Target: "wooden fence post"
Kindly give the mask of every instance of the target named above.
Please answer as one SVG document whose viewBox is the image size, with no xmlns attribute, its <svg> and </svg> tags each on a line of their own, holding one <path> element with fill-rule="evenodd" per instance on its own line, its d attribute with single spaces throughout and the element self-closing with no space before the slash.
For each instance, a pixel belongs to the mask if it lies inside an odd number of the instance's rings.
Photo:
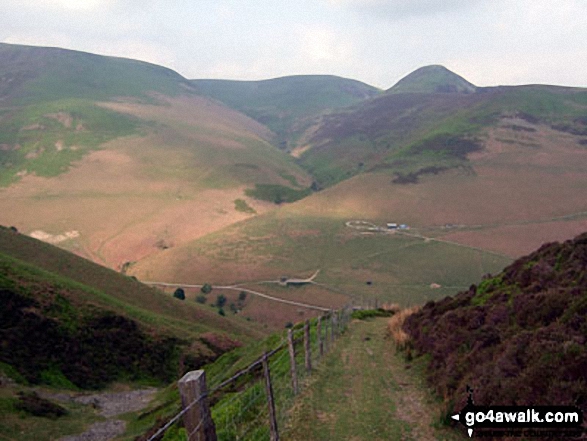
<svg viewBox="0 0 587 441">
<path fill-rule="evenodd" d="M 211 416 L 208 404 L 207 390 L 204 370 L 190 371 L 179 380 L 178 387 L 180 392 L 183 409 L 190 408 L 184 415 L 184 422 L 188 437 L 188 441 L 217 441 L 215 426 Z"/>
<path fill-rule="evenodd" d="M 268 362 L 268 357 L 266 352 L 262 358 L 263 372 L 264 370 L 265 383 L 267 398 L 269 412 L 270 426 L 270 441 L 279 441 L 279 437 L 276 414 L 272 387 Z"/>
<path fill-rule="evenodd" d="M 317 327 L 317 333 L 318 343 L 319 353 L 320 357 L 322 357 L 324 353 L 324 344 L 322 336 L 322 325 L 321 327 L 322 321 L 322 316 L 318 316 Z"/>
<path fill-rule="evenodd" d="M 304 325 L 304 336 L 305 358 L 305 367 L 307 372 L 310 372 L 312 367 L 311 364 L 311 360 L 310 337 L 310 323 L 307 319 Z"/>
<path fill-rule="evenodd" d="M 290 371 L 292 379 L 292 387 L 294 395 L 297 395 L 299 391 L 298 387 L 298 383 L 296 367 L 295 352 L 295 348 L 293 336 L 293 330 L 290 328 L 288 331 L 288 345 L 290 360 Z"/>
<path fill-rule="evenodd" d="M 331 339 L 331 342 L 334 342 L 335 336 L 335 316 L 334 311 L 331 310 L 330 315 L 330 323 L 331 331 L 330 335 Z"/>
</svg>

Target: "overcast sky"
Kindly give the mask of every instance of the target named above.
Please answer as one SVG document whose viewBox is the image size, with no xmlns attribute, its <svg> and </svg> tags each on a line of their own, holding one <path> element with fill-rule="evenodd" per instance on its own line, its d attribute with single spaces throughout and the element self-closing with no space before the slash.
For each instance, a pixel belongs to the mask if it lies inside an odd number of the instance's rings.
<svg viewBox="0 0 587 441">
<path fill-rule="evenodd" d="M 0 42 L 59 47 L 144 60 L 171 68 L 188 78 L 263 79 L 296 74 L 332 74 L 355 79 L 383 88 L 388 88 L 408 73 L 424 65 L 442 64 L 479 86 L 539 83 L 587 87 L 587 0 L 234 0 L 0 0 Z"/>
</svg>

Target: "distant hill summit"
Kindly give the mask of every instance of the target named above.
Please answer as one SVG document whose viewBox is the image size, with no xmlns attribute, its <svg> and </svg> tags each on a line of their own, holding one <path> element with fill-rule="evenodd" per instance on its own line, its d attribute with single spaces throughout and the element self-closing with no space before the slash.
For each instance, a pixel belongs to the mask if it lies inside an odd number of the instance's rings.
<svg viewBox="0 0 587 441">
<path fill-rule="evenodd" d="M 122 58 L 97 55 L 83 52 L 57 48 L 26 46 L 0 43 L 0 103 L 14 101 L 28 104 L 68 98 L 102 100 L 118 96 L 131 97 L 146 97 L 149 92 L 156 92 L 168 95 L 176 95 L 190 89 L 189 82 L 179 74 L 169 69 L 145 62 Z"/>
<path fill-rule="evenodd" d="M 466 80 L 443 66 L 439 65 L 431 65 L 420 68 L 403 78 L 386 92 L 389 93 L 474 93 L 476 90 L 476 86 Z"/>
</svg>

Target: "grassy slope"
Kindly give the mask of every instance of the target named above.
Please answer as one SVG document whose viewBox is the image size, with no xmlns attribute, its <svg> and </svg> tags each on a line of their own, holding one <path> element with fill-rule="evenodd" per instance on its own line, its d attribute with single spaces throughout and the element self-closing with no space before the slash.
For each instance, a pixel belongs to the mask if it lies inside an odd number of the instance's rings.
<svg viewBox="0 0 587 441">
<path fill-rule="evenodd" d="M 138 124 L 135 120 L 95 106 L 95 101 L 123 97 L 152 101 L 153 92 L 175 97 L 190 90 L 189 83 L 178 74 L 168 69 L 142 62 L 61 49 L 0 44 L 0 143 L 3 147 L 0 151 L 0 185 L 6 185 L 17 180 L 23 172 L 32 173 L 43 176 L 54 176 L 67 170 L 71 162 L 79 159 L 105 141 L 137 132 Z"/>
<path fill-rule="evenodd" d="M 59 243 L 64 247 L 113 268 L 254 215 L 236 209 L 235 200 L 243 200 L 258 212 L 266 211 L 271 205 L 256 202 L 244 194 L 245 189 L 253 190 L 256 185 L 273 185 L 280 191 L 305 189 L 312 180 L 294 161 L 268 143 L 271 134 L 265 127 L 238 112 L 211 100 L 195 95 L 186 80 L 172 71 L 145 63 L 57 49 L 2 45 L 0 51 L 6 81 L 2 83 L 0 109 L 0 185 L 13 185 L 0 191 L 1 222 L 29 233 L 39 230 L 55 235 L 74 230 L 80 233 L 80 238 Z"/>
<path fill-rule="evenodd" d="M 133 97 L 148 99 L 149 92 L 156 92 L 168 95 L 177 95 L 189 88 L 189 82 L 175 72 L 160 66 L 128 59 L 101 56 L 87 53 L 56 48 L 47 48 L 5 44 L 0 43 L 0 75 L 4 78 L 0 85 L 0 96 L 4 102 L 31 104 L 70 98 L 97 100 L 104 100 L 119 96 Z"/>
<path fill-rule="evenodd" d="M 197 80 L 191 81 L 198 92 L 218 100 L 244 113 L 267 126 L 278 135 L 278 142 L 291 141 L 292 136 L 296 136 L 308 124 L 303 120 L 308 120 L 312 117 L 327 110 L 348 106 L 376 95 L 378 90 L 361 82 L 333 76 L 316 76 L 293 76 L 260 81 Z"/>
<path fill-rule="evenodd" d="M 579 133 L 586 131 L 584 117 L 587 94 L 583 89 L 558 88 L 547 86 L 522 86 L 520 87 L 478 89 L 477 93 L 390 93 L 355 106 L 351 109 L 326 116 L 308 137 L 307 148 L 301 157 L 301 164 L 310 171 L 321 184 L 330 185 L 358 174 L 383 168 L 399 173 L 413 172 L 430 166 L 451 168 L 466 163 L 465 154 L 481 147 L 462 145 L 463 140 L 474 140 L 486 129 L 496 124 L 503 115 L 522 114 L 528 119 L 558 126 Z"/>
<path fill-rule="evenodd" d="M 228 228 L 170 251 L 165 258 L 154 256 L 138 263 L 132 270 L 141 278 L 173 280 L 186 283 L 206 278 L 216 283 L 228 283 L 263 280 L 274 280 L 284 275 L 297 276 L 309 275 L 317 269 L 321 271 L 316 281 L 360 301 L 377 298 L 381 301 L 398 302 L 405 305 L 423 302 L 431 298 L 442 297 L 460 286 L 468 286 L 476 277 L 499 268 L 510 260 L 506 258 L 463 247 L 397 235 L 366 235 L 345 226 L 345 221 L 353 219 L 328 216 L 315 216 L 304 214 L 302 201 L 285 208 Z M 304 292 L 301 301 L 318 304 L 321 294 Z M 297 291 L 290 288 L 291 294 L 283 294 L 296 299 Z M 441 289 L 430 289 L 432 283 L 443 285 Z"/>
<path fill-rule="evenodd" d="M 194 368 L 232 347 L 236 341 L 247 343 L 256 342 L 268 333 L 261 327 L 234 316 L 223 318 L 213 309 L 196 304 L 192 299 L 181 301 L 129 278 L 51 246 L 0 227 L 0 295 L 9 302 L 2 304 L 2 338 L 4 351 L 0 365 L 0 375 L 5 381 L 7 376 L 17 379 L 20 384 L 6 383 L 0 389 L 0 432 L 12 439 L 30 439 L 47 440 L 84 431 L 89 424 L 103 420 L 92 407 L 69 403 L 64 405 L 69 415 L 55 420 L 31 415 L 16 408 L 17 392 L 34 390 L 52 394 L 61 392 L 69 394 L 81 387 L 102 387 L 115 380 L 135 386 L 155 385 L 175 379 L 180 374 L 177 359 L 182 353 L 185 357 L 183 369 Z M 26 369 L 6 364 L 7 357 L 16 364 L 26 360 Z M 18 307 L 19 302 L 32 302 L 27 308 Z M 117 383 L 114 387 L 125 390 L 129 387 Z M 21 342 L 18 349 L 11 347 L 15 342 Z M 38 382 L 49 386 L 39 388 Z M 32 390 L 26 379 L 35 386 Z"/>
<path fill-rule="evenodd" d="M 191 302 L 180 302 L 158 291 L 120 274 L 45 243 L 1 228 L 0 233 L 0 251 L 4 268 L 18 278 L 35 277 L 64 284 L 74 289 L 76 302 L 95 304 L 134 319 L 145 326 L 183 338 L 194 337 L 205 332 L 224 332 L 233 337 L 245 340 L 258 337 L 262 332 L 259 327 L 234 317 L 222 318 L 214 311 Z"/>
</svg>

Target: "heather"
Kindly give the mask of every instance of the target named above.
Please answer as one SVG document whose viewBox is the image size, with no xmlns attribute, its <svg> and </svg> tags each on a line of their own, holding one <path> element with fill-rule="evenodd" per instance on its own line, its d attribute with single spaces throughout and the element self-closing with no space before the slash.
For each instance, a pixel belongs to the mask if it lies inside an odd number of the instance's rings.
<svg viewBox="0 0 587 441">
<path fill-rule="evenodd" d="M 466 400 L 466 385 L 473 387 L 475 402 L 480 405 L 527 405 L 576 404 L 585 411 L 587 406 L 587 232 L 562 244 L 549 242 L 533 253 L 516 261 L 496 276 L 487 276 L 477 285 L 472 285 L 468 290 L 436 302 L 429 302 L 418 312 L 407 318 L 404 327 L 411 338 L 411 344 L 417 354 L 427 354 L 430 359 L 428 371 L 430 381 L 447 404 L 448 411 L 459 410 Z"/>
</svg>

